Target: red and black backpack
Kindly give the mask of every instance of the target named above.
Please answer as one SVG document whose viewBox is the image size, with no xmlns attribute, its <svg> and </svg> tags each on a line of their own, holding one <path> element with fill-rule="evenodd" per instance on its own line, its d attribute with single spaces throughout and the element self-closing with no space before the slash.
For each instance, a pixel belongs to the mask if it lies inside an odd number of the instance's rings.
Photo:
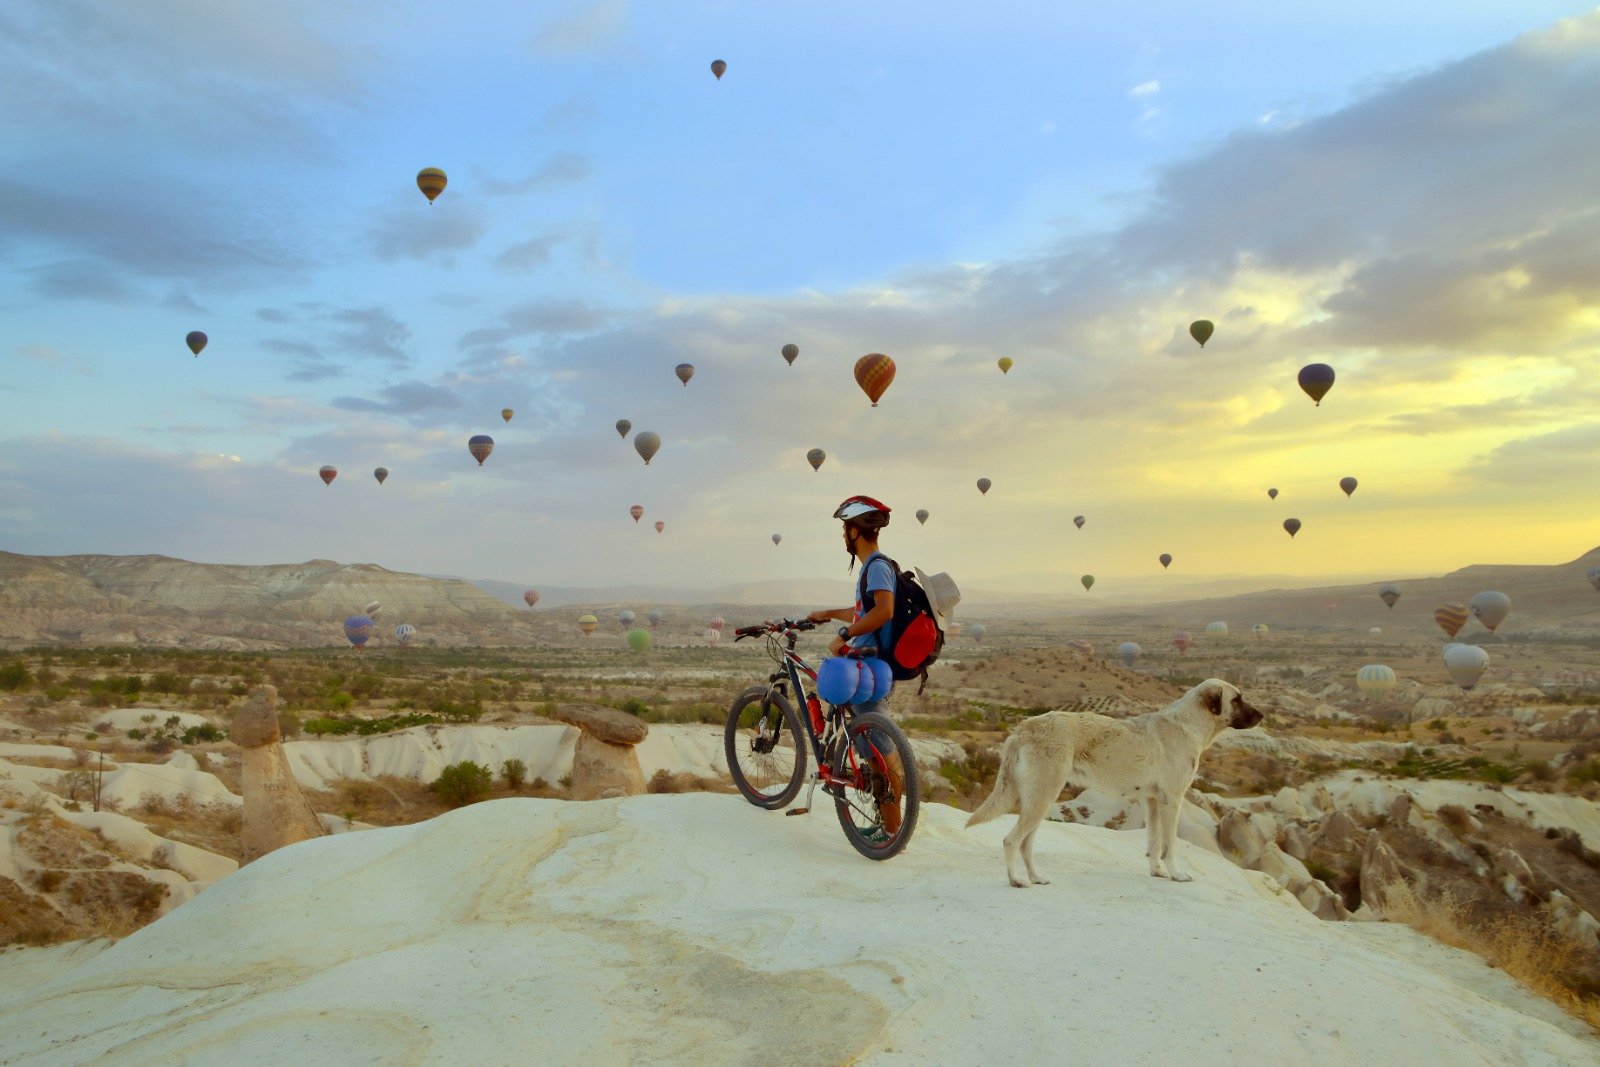
<svg viewBox="0 0 1600 1067">
<path fill-rule="evenodd" d="M 944 635 L 927 594 L 911 570 L 902 570 L 894 560 L 881 553 L 876 553 L 867 560 L 857 584 L 857 598 L 864 612 L 870 609 L 866 591 L 867 569 L 874 559 L 881 557 L 890 565 L 896 577 L 893 618 L 888 625 L 889 639 L 887 648 L 880 647 L 877 655 L 889 665 L 896 681 L 922 677 L 919 693 L 925 687 L 928 668 L 938 659 L 944 642 Z"/>
</svg>

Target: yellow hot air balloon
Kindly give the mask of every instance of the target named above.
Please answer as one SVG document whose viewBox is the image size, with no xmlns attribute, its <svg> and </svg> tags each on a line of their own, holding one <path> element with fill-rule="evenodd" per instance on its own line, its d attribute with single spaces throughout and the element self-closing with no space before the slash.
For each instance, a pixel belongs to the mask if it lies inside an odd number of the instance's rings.
<svg viewBox="0 0 1600 1067">
<path fill-rule="evenodd" d="M 1435 609 L 1434 616 L 1436 623 L 1446 632 L 1449 637 L 1454 638 L 1470 617 L 1468 608 L 1462 605 L 1448 604 Z"/>
<path fill-rule="evenodd" d="M 514 410 L 508 407 L 501 410 L 501 415 L 504 421 L 508 423 L 511 421 L 514 415 Z"/>
<path fill-rule="evenodd" d="M 579 617 L 578 624 L 580 631 L 586 636 L 594 632 L 598 625 L 598 620 L 596 616 L 592 614 L 584 614 Z"/>
<path fill-rule="evenodd" d="M 447 176 L 442 169 L 431 167 L 420 170 L 416 179 L 416 185 L 431 204 L 445 188 L 447 184 Z"/>
<path fill-rule="evenodd" d="M 1009 357 L 1002 357 L 996 362 L 1003 374 L 1007 374 L 1015 362 Z"/>
</svg>

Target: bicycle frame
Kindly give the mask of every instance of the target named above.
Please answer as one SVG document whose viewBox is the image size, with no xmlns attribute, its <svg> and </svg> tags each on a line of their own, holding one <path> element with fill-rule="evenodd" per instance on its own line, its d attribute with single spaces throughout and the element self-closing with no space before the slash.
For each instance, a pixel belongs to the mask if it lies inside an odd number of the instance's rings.
<svg viewBox="0 0 1600 1067">
<path fill-rule="evenodd" d="M 780 663 L 779 669 L 769 675 L 768 695 L 785 688 L 792 688 L 795 707 L 810 743 L 816 769 L 815 778 L 826 786 L 834 784 L 860 787 L 862 774 L 852 745 L 843 746 L 847 766 L 840 766 L 839 771 L 849 770 L 847 776 L 837 775 L 827 755 L 830 741 L 843 733 L 847 725 L 846 705 L 828 704 L 824 729 L 820 737 L 812 724 L 809 706 L 810 699 L 814 694 L 807 691 L 805 679 L 816 680 L 818 672 L 794 650 L 799 634 L 798 628 L 787 627 L 778 632 L 768 633 L 769 650 Z"/>
</svg>

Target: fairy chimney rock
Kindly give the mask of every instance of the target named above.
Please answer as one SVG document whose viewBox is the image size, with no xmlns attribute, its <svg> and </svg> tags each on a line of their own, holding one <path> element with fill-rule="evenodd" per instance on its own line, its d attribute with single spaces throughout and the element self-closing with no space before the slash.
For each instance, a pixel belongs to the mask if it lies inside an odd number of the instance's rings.
<svg viewBox="0 0 1600 1067">
<path fill-rule="evenodd" d="M 574 751 L 571 785 L 573 799 L 586 800 L 643 794 L 647 789 L 634 747 L 648 736 L 648 724 L 632 715 L 613 709 L 589 705 L 566 705 L 558 708 L 552 717 L 576 727 L 580 731 Z"/>
<path fill-rule="evenodd" d="M 243 808 L 240 863 L 245 863 L 286 845 L 327 833 L 291 773 L 280 740 L 276 689 L 268 684 L 253 690 L 247 703 L 234 717 L 229 737 L 242 748 L 242 780 Z"/>
</svg>

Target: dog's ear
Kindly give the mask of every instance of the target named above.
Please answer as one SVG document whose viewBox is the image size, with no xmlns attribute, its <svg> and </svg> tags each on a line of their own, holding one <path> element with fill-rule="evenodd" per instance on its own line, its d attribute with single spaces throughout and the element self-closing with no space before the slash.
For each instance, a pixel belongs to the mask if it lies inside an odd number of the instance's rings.
<svg viewBox="0 0 1600 1067">
<path fill-rule="evenodd" d="M 1215 681 L 1205 683 L 1199 694 L 1200 703 L 1208 712 L 1214 715 L 1220 715 L 1222 710 L 1222 700 L 1223 688 L 1222 684 Z"/>
</svg>

